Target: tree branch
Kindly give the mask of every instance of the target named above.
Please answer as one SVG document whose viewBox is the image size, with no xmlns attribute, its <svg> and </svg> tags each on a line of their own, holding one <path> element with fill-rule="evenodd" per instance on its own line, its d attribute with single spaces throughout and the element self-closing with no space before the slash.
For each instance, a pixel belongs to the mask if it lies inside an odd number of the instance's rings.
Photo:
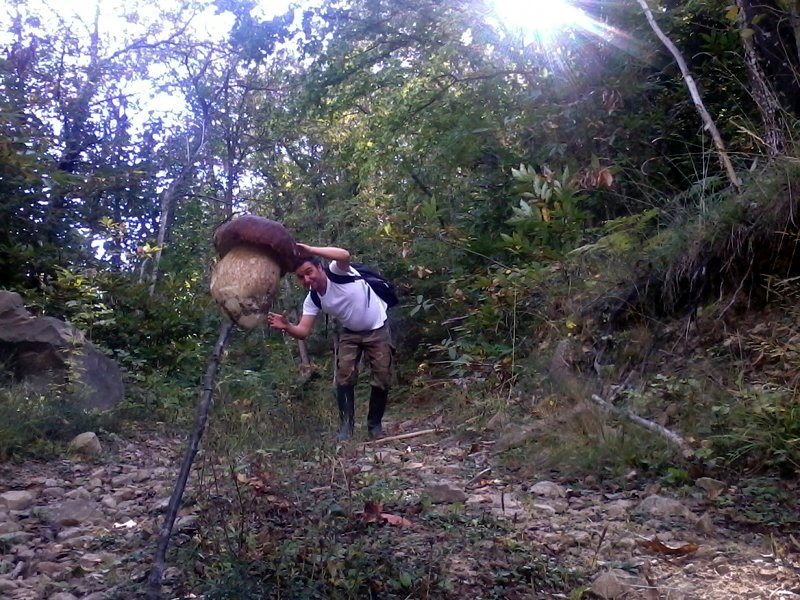
<svg viewBox="0 0 800 600">
<path fill-rule="evenodd" d="M 737 190 L 741 187 L 741 183 L 730 160 L 724 143 L 713 119 L 707 111 L 688 66 L 680 51 L 658 25 L 646 0 L 637 0 L 643 11 L 652 29 L 660 40 L 673 56 L 678 64 L 693 102 L 705 126 L 709 131 L 718 154 L 730 181 Z"/>
<path fill-rule="evenodd" d="M 646 419 L 638 415 L 627 409 L 618 407 L 612 404 L 595 394 L 592 394 L 590 398 L 596 404 L 606 411 L 626 419 L 664 438 L 671 443 L 679 448 L 684 458 L 689 458 L 694 455 L 694 451 L 685 439 L 674 432 L 664 427 Z"/>
</svg>

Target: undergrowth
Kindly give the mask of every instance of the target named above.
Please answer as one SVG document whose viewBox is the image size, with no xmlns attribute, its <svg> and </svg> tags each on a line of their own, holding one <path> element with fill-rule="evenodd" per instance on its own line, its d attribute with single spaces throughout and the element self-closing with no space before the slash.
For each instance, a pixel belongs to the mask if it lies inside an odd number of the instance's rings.
<svg viewBox="0 0 800 600">
<path fill-rule="evenodd" d="M 347 599 L 378 598 L 457 598 L 465 596 L 487 599 L 545 597 L 574 588 L 581 580 L 579 575 L 543 553 L 525 531 L 487 515 L 467 515 L 458 504 L 445 508 L 432 506 L 416 496 L 391 466 L 368 471 L 349 470 L 348 451 L 314 439 L 314 432 L 307 432 L 307 440 L 297 440 L 297 446 L 258 452 L 234 464 L 225 458 L 204 466 L 207 491 L 203 492 L 203 522 L 197 534 L 180 548 L 180 563 L 197 565 L 187 587 L 213 599 L 254 598 Z M 370 510 L 382 511 L 407 520 L 407 526 L 396 526 L 367 519 Z"/>
<path fill-rule="evenodd" d="M 117 428 L 117 419 L 110 413 L 103 411 L 86 410 L 78 406 L 65 395 L 56 390 L 46 394 L 35 392 L 21 385 L 13 385 L 0 389 L 0 461 L 13 460 L 28 458 L 52 458 L 63 452 L 68 442 L 76 435 L 85 431 L 101 429 L 112 431 Z"/>
</svg>

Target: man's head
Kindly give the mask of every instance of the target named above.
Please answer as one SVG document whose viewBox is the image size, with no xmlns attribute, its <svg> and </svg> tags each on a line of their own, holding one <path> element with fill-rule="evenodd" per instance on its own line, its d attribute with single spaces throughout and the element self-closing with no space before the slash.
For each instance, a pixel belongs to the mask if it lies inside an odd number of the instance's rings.
<svg viewBox="0 0 800 600">
<path fill-rule="evenodd" d="M 303 286 L 318 293 L 324 293 L 327 288 L 327 283 L 328 279 L 323 266 L 320 260 L 317 256 L 309 255 L 310 256 L 298 257 L 297 266 L 295 269 L 295 273 Z"/>
</svg>

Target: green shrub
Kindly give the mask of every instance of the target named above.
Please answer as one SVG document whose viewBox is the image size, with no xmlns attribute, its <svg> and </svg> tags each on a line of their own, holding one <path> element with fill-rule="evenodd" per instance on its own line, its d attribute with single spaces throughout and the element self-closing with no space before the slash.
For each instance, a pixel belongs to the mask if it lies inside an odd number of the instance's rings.
<svg viewBox="0 0 800 600">
<path fill-rule="evenodd" d="M 28 457 L 47 457 L 56 454 L 64 444 L 80 433 L 100 427 L 108 428 L 111 422 L 108 413 L 103 413 L 84 410 L 67 400 L 57 392 L 48 396 L 32 392 L 19 385 L 14 385 L 0 390 L 0 461 Z"/>
</svg>

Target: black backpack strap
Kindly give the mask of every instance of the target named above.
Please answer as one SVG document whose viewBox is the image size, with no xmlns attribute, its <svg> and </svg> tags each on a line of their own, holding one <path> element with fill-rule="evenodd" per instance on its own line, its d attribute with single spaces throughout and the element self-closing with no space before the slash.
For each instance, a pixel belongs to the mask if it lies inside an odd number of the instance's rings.
<svg viewBox="0 0 800 600">
<path fill-rule="evenodd" d="M 343 275 L 335 273 L 331 271 L 329 266 L 326 266 L 325 269 L 327 275 L 330 280 L 338 284 L 343 284 L 350 283 L 359 279 L 363 279 L 363 277 L 354 275 Z"/>
<path fill-rule="evenodd" d="M 364 280 L 364 277 L 360 275 L 343 275 L 332 272 L 329 266 L 325 266 L 325 270 L 328 278 L 335 283 L 340 284 L 344 284 L 351 283 L 358 280 Z M 367 306 L 370 306 L 371 296 L 371 287 L 368 283 L 367 288 Z M 356 266 L 351 263 L 351 266 L 357 270 Z M 320 308 L 320 304 L 316 305 Z M 313 296 L 311 300 L 314 300 Z M 317 300 L 319 299 L 317 295 Z"/>
<path fill-rule="evenodd" d="M 317 308 L 321 310 L 321 301 L 319 296 L 317 292 L 313 290 L 310 291 L 310 296 L 313 302 Z"/>
</svg>

